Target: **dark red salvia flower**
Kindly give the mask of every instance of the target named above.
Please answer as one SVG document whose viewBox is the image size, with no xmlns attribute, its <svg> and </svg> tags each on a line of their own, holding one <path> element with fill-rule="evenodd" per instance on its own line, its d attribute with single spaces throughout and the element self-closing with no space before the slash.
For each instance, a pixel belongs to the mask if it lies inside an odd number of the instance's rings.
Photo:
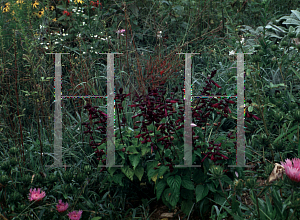
<svg viewBox="0 0 300 220">
<path fill-rule="evenodd" d="M 91 0 L 90 4 L 95 7 L 98 7 L 100 4 L 102 10 L 102 3 L 99 3 L 99 0 L 96 1 L 98 2 L 94 1 L 96 2 L 92 1 Z M 92 10 L 95 10 L 95 8 L 92 8 Z"/>
<path fill-rule="evenodd" d="M 65 10 L 63 11 L 63 15 L 66 14 L 66 16 L 70 16 L 72 13 L 71 11 L 71 13 Z"/>
</svg>

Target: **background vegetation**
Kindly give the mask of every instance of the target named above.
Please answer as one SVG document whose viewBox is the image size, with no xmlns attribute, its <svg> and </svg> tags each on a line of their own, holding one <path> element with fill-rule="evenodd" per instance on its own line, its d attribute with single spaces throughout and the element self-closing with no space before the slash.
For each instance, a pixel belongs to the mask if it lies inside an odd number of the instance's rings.
<svg viewBox="0 0 300 220">
<path fill-rule="evenodd" d="M 299 61 L 300 19 L 299 1 L 262 0 L 182 1 L 163 1 L 143 0 L 122 2 L 118 1 L 82 1 L 78 0 L 38 1 L 12 1 L 1 1 L 0 26 L 1 75 L 0 80 L 0 151 L 1 155 L 0 188 L 0 212 L 6 219 L 62 219 L 68 216 L 55 212 L 55 206 L 60 198 L 70 203 L 70 210 L 83 209 L 82 219 L 159 219 L 159 214 L 154 205 L 164 204 L 167 210 L 177 211 L 181 218 L 250 219 L 298 219 L 297 202 L 289 197 L 297 198 L 297 191 L 291 191 L 285 179 L 264 187 L 258 186 L 256 180 L 266 180 L 275 164 L 288 158 L 299 157 L 300 151 L 299 131 L 300 113 L 299 107 L 300 85 Z M 193 57 L 192 72 L 193 95 L 200 95 L 213 71 L 218 70 L 213 80 L 222 88 L 212 85 L 211 94 L 235 95 L 236 77 L 236 56 L 230 56 L 229 51 L 253 53 L 245 56 L 245 93 L 246 157 L 247 163 L 255 166 L 252 170 L 248 168 L 229 168 L 235 161 L 235 139 L 225 137 L 231 132 L 235 133 L 235 105 L 229 106 L 232 111 L 229 117 L 220 117 L 213 111 L 206 124 L 193 130 L 201 138 L 193 142 L 209 148 L 209 140 L 222 145 L 221 152 L 230 159 L 218 161 L 217 172 L 213 169 L 216 165 L 211 157 L 201 162 L 208 150 L 204 148 L 194 150 L 193 162 L 202 165 L 201 169 L 194 168 L 182 169 L 160 166 L 156 174 L 153 168 L 171 158 L 176 165 L 182 163 L 182 158 L 160 157 L 157 151 L 153 153 L 149 142 L 144 146 L 134 137 L 141 133 L 140 129 L 134 129 L 136 121 L 132 116 L 142 113 L 141 109 L 130 108 L 137 96 L 149 94 L 148 89 L 162 88 L 166 90 L 163 99 L 172 98 L 171 92 L 177 87 L 182 90 L 184 81 L 184 56 L 175 53 L 202 53 Z M 106 95 L 106 55 L 100 53 L 118 52 L 124 55 L 115 55 L 115 93 L 132 94 L 122 101 L 123 111 L 117 112 L 115 133 L 118 152 L 116 161 L 125 165 L 125 169 L 107 170 L 97 166 L 103 162 L 95 154 L 83 123 L 88 122 L 91 112 L 83 107 L 88 103 L 106 113 L 105 99 L 63 99 L 63 163 L 72 167 L 52 169 L 44 166 L 53 164 L 54 90 L 54 56 L 45 53 L 69 53 L 62 55 L 62 95 Z M 28 201 L 29 188 L 43 188 L 47 196 L 40 205 Z M 138 162 L 130 153 L 129 146 L 134 146 L 140 156 Z M 175 136 L 176 150 L 182 151 L 183 139 Z M 160 123 L 169 123 L 175 120 L 172 115 L 168 118 Z M 180 89 L 175 99 L 183 100 L 183 95 Z M 163 146 L 160 152 L 174 156 Z M 96 148 L 105 152 L 105 145 Z M 171 139 L 170 129 L 166 129 L 167 135 Z M 174 106 L 179 113 L 180 103 Z M 139 121 L 145 121 L 145 116 L 141 116 Z M 243 203 L 244 198 L 253 203 Z M 192 100 L 195 107 L 198 99 Z M 184 132 L 181 127 L 178 137 Z M 276 204 L 273 211 L 271 203 Z M 205 100 L 211 105 L 216 103 Z"/>
</svg>

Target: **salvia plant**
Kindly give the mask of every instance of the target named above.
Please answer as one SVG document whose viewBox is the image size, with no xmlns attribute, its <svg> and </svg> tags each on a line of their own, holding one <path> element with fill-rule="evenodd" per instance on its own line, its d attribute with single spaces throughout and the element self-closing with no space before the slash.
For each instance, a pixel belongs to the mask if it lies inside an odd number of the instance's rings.
<svg viewBox="0 0 300 220">
<path fill-rule="evenodd" d="M 201 98 L 192 109 L 193 123 L 194 129 L 192 133 L 193 159 L 193 164 L 200 163 L 204 168 L 195 170 L 189 169 L 178 169 L 174 166 L 183 160 L 183 146 L 184 112 L 183 99 L 184 89 L 181 89 L 181 97 L 175 96 L 180 90 L 177 86 L 168 98 L 163 88 L 148 89 L 148 94 L 136 97 L 130 107 L 137 109 L 132 117 L 134 121 L 133 130 L 138 130 L 138 132 L 127 129 L 123 132 L 119 129 L 116 133 L 116 142 L 115 151 L 117 155 L 116 164 L 124 164 L 120 171 L 113 167 L 107 169 L 122 187 L 122 178 L 126 177 L 133 181 L 135 175 L 141 182 L 145 171 L 149 182 L 154 181 L 157 199 L 161 198 L 168 207 L 174 207 L 180 202 L 183 210 L 187 215 L 193 206 L 200 201 L 200 208 L 202 215 L 207 209 L 207 201 L 206 197 L 209 192 L 216 198 L 225 200 L 223 188 L 223 184 L 230 184 L 231 179 L 223 173 L 229 171 L 224 169 L 224 165 L 235 162 L 236 141 L 232 131 L 225 135 L 206 142 L 208 139 L 206 130 L 212 131 L 213 126 L 215 134 L 224 122 L 220 116 L 224 116 L 225 120 L 233 114 L 230 107 L 234 106 L 235 102 L 226 98 L 219 101 L 215 98 L 207 99 Z M 89 122 L 82 123 L 87 129 L 84 133 L 89 135 L 90 143 L 100 164 L 105 165 L 106 145 L 106 114 L 100 110 L 88 103 L 84 108 L 88 110 L 89 116 Z M 127 123 L 124 113 L 123 101 L 131 94 L 123 94 L 123 88 L 120 88 L 116 98 L 116 109 L 119 126 L 125 128 Z M 212 80 L 217 71 L 215 69 L 207 80 L 201 95 L 208 95 L 213 86 L 221 88 L 217 83 Z M 218 178 L 208 180 L 207 173 L 209 168 L 217 165 L 221 165 L 217 172 L 222 181 L 218 182 Z M 247 118 L 252 117 L 257 120 L 261 119 L 247 111 Z M 210 126 L 211 116 L 216 118 Z M 107 170 L 104 166 L 101 171 Z M 212 169 L 213 176 L 216 171 Z M 230 163 L 225 162 L 230 159 Z"/>
</svg>

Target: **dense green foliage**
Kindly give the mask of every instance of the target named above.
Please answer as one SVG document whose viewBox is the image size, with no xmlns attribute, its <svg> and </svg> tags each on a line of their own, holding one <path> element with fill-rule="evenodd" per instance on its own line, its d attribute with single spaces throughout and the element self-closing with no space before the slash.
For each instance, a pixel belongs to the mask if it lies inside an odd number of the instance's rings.
<svg viewBox="0 0 300 220">
<path fill-rule="evenodd" d="M 264 187 L 257 184 L 256 179 L 267 179 L 276 164 L 288 158 L 300 157 L 299 125 L 300 121 L 300 17 L 299 0 L 287 1 L 274 0 L 170 1 L 163 0 L 109 1 L 54 0 L 42 1 L 9 1 L 1 1 L 0 24 L 0 101 L 0 218 L 15 219 L 67 219 L 66 213 L 57 213 L 55 206 L 61 198 L 70 204 L 69 210 L 83 210 L 82 219 L 151 219 L 150 204 L 161 200 L 170 210 L 176 209 L 186 219 L 196 219 L 191 216 L 216 219 L 300 219 L 297 187 L 292 188 L 286 177 Z M 124 53 L 115 57 L 116 120 L 115 124 L 116 144 L 116 164 L 123 164 L 122 168 L 103 168 L 99 166 L 105 164 L 106 144 L 96 145 L 105 139 L 105 122 L 102 128 L 89 128 L 93 123 L 90 117 L 96 112 L 90 108 L 97 105 L 98 110 L 105 113 L 106 109 L 105 99 L 87 98 L 62 99 L 63 127 L 63 163 L 71 167 L 55 168 L 44 166 L 53 164 L 54 118 L 55 95 L 54 80 L 54 56 L 46 53 L 62 53 L 62 95 L 93 95 L 106 96 L 107 54 L 113 52 Z M 230 56 L 233 52 L 253 53 L 245 56 L 245 127 L 246 144 L 245 155 L 247 164 L 256 165 L 252 168 L 227 167 L 236 163 L 236 100 L 210 99 L 193 98 L 193 121 L 197 126 L 193 131 L 193 164 L 199 164 L 202 168 L 179 168 L 174 166 L 183 163 L 184 130 L 182 117 L 185 57 L 175 53 L 201 53 L 192 56 L 192 95 L 200 95 L 205 90 L 218 95 L 236 95 L 236 55 Z M 47 194 L 43 200 L 35 203 L 27 200 L 30 188 L 42 188 Z M 150 142 L 146 142 L 141 133 L 153 131 Z M 248 194 L 251 205 L 244 203 L 243 193 Z M 152 89 L 159 89 L 166 91 L 153 96 Z M 224 156 L 219 160 L 213 155 L 217 152 Z M 132 95 L 122 98 L 122 93 Z M 129 105 L 144 105 L 135 108 Z M 161 99 L 153 100 L 162 94 Z M 156 117 L 149 118 L 154 112 Z"/>
</svg>

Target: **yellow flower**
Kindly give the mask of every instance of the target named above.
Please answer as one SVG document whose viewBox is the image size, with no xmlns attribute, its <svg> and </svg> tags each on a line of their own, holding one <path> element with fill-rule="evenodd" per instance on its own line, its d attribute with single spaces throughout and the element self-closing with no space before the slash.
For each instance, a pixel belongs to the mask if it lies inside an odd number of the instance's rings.
<svg viewBox="0 0 300 220">
<path fill-rule="evenodd" d="M 20 4 L 25 2 L 21 0 L 17 0 L 16 4 L 17 3 Z"/>
<path fill-rule="evenodd" d="M 33 5 L 33 8 L 37 8 L 37 7 L 39 4 L 36 0 L 35 3 L 31 4 Z"/>
<path fill-rule="evenodd" d="M 55 22 L 58 20 L 55 18 L 53 19 L 51 20 Z"/>
<path fill-rule="evenodd" d="M 9 11 L 9 7 L 10 3 L 6 3 L 4 8 L 3 11 L 4 12 L 8 12 Z M 2 11 L 2 6 L 1 9 Z"/>
<path fill-rule="evenodd" d="M 50 6 L 50 9 L 51 11 L 54 10 L 54 6 Z M 49 8 L 45 7 L 46 10 L 49 10 L 47 9 Z"/>
<path fill-rule="evenodd" d="M 75 3 L 81 3 L 79 4 L 85 3 L 81 0 L 75 0 Z"/>
<path fill-rule="evenodd" d="M 42 10 L 38 12 L 37 16 L 40 18 L 44 15 L 44 9 L 42 9 Z"/>
</svg>

